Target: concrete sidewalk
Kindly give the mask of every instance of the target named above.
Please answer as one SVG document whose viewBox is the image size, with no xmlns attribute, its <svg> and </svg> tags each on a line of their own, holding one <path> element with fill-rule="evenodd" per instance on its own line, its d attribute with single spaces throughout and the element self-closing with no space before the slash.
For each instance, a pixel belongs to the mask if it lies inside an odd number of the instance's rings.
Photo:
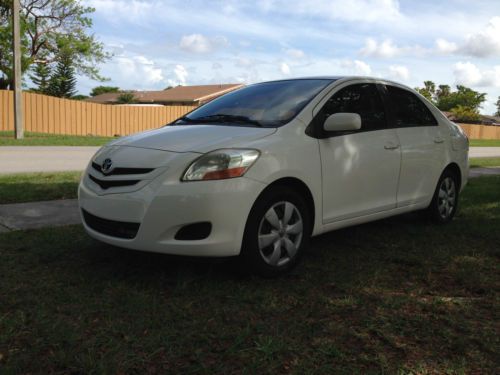
<svg viewBox="0 0 500 375">
<path fill-rule="evenodd" d="M 7 232 L 13 230 L 19 230 L 36 229 L 46 227 L 80 224 L 81 220 L 78 210 L 77 199 L 71 200 L 62 200 L 0 205 L 0 232 Z M 481 176 L 500 175 L 500 168 L 476 168 L 470 170 L 469 178 L 473 178 Z"/>
<path fill-rule="evenodd" d="M 500 157 L 500 147 L 470 147 L 469 153 L 469 157 Z"/>
<path fill-rule="evenodd" d="M 42 172 L 79 171 L 84 170 L 88 163 L 99 147 L 83 146 L 0 146 L 0 174 L 17 173 Z"/>
</svg>

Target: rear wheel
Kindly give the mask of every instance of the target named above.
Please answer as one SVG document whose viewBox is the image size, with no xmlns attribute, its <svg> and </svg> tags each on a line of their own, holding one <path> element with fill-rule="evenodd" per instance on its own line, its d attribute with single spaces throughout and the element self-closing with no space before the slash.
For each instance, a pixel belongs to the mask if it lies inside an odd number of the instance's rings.
<svg viewBox="0 0 500 375">
<path fill-rule="evenodd" d="M 285 187 L 280 186 L 265 192 L 254 205 L 247 221 L 240 258 L 243 262 L 242 265 L 254 272 L 266 276 L 276 276 L 291 269 L 298 261 L 303 250 L 307 245 L 310 235 L 310 216 L 304 199 L 295 191 Z"/>
<path fill-rule="evenodd" d="M 458 204 L 459 188 L 459 184 L 457 176 L 451 170 L 445 170 L 441 176 L 436 188 L 432 201 L 427 210 L 429 215 L 435 222 L 442 223 L 446 223 L 452 220 L 456 212 Z"/>
</svg>

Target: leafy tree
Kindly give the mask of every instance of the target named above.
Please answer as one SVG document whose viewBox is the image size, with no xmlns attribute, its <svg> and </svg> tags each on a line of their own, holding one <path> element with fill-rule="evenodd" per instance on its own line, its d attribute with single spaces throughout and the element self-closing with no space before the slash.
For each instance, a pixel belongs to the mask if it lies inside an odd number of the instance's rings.
<svg viewBox="0 0 500 375">
<path fill-rule="evenodd" d="M 132 104 L 137 102 L 137 101 L 133 92 L 122 92 L 117 98 L 117 103 L 122 104 Z"/>
<path fill-rule="evenodd" d="M 486 99 L 486 93 L 480 93 L 462 85 L 457 85 L 457 91 L 451 92 L 448 95 L 440 97 L 437 102 L 438 108 L 443 111 L 449 111 L 459 106 L 466 107 L 478 112 L 482 104 Z"/>
<path fill-rule="evenodd" d="M 84 100 L 89 98 L 89 96 L 85 95 L 84 95 L 78 94 L 80 95 L 75 95 L 71 97 L 71 99 L 76 100 Z"/>
<path fill-rule="evenodd" d="M 468 107 L 460 105 L 458 105 L 458 106 L 452 109 L 451 108 L 451 113 L 454 115 L 457 122 L 463 122 L 470 123 L 479 122 L 481 118 L 481 117 L 477 109 L 475 109 Z"/>
<path fill-rule="evenodd" d="M 58 62 L 55 70 L 50 78 L 50 81 L 48 89 L 48 94 L 54 96 L 64 98 L 70 98 L 76 94 L 76 83 L 75 72 L 70 54 L 64 54 Z"/>
<path fill-rule="evenodd" d="M 416 89 L 420 94 L 426 98 L 431 101 L 434 101 L 434 99 L 436 91 L 435 87 L 436 87 L 434 82 L 430 81 L 424 81 L 424 88 L 416 88 Z"/>
<path fill-rule="evenodd" d="M 20 0 L 21 9 L 20 14 L 21 38 L 21 61 L 22 71 L 26 72 L 32 64 L 42 62 L 49 65 L 55 65 L 59 58 L 60 50 L 70 50 L 73 66 L 76 72 L 97 80 L 103 80 L 96 65 L 109 59 L 110 55 L 104 51 L 103 44 L 97 41 L 93 35 L 89 33 L 92 25 L 92 20 L 88 15 L 96 9 L 82 5 L 80 0 Z M 11 88 L 13 82 L 12 59 L 12 33 L 11 0 L 0 0 L 0 89 Z"/>
<path fill-rule="evenodd" d="M 38 93 L 44 94 L 48 94 L 49 83 L 52 70 L 51 69 L 50 65 L 46 64 L 42 62 L 39 62 L 34 64 L 30 78 L 32 82 L 35 86 L 31 90 Z"/>
<path fill-rule="evenodd" d="M 115 93 L 120 92 L 120 88 L 119 87 L 109 86 L 98 86 L 96 87 L 95 87 L 91 90 L 90 95 L 92 97 L 106 93 Z"/>
<path fill-rule="evenodd" d="M 438 101 L 442 98 L 449 96 L 451 92 L 451 89 L 449 85 L 440 85 L 439 84 L 438 89 L 436 92 L 436 100 Z"/>
<path fill-rule="evenodd" d="M 500 96 L 499 96 L 496 103 L 497 110 L 495 114 L 495 116 L 500 116 Z"/>
</svg>

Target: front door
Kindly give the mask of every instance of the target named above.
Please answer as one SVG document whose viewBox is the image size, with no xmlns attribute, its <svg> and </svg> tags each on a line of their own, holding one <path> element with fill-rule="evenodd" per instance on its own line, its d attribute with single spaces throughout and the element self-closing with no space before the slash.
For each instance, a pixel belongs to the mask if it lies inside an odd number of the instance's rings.
<svg viewBox="0 0 500 375">
<path fill-rule="evenodd" d="M 368 83 L 350 85 L 341 89 L 332 95 L 315 118 L 315 122 L 322 125 L 327 117 L 332 114 L 344 112 L 360 114 L 362 122 L 361 129 L 353 132 L 324 134 L 319 141 L 322 169 L 323 207 L 323 223 L 328 223 L 367 215 L 395 208 L 400 168 L 400 144 L 396 131 L 388 127 L 386 115 L 379 92 L 375 84 Z"/>
</svg>

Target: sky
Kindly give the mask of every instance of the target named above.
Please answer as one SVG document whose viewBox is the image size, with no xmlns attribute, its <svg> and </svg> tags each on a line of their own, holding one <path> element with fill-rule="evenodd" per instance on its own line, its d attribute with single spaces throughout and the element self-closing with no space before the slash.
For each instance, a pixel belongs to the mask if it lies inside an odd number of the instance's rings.
<svg viewBox="0 0 500 375">
<path fill-rule="evenodd" d="M 480 112 L 492 115 L 500 92 L 500 0 L 451 0 L 447 1 L 409 0 L 252 0 L 83 0 L 84 4 L 94 7 L 92 32 L 113 55 L 112 59 L 100 66 L 102 74 L 110 79 L 106 84 L 130 90 L 160 90 L 168 86 L 222 83 L 252 83 L 269 80 L 297 77 L 325 75 L 357 75 L 381 77 L 394 80 L 412 87 L 422 86 L 424 79 L 452 86 L 462 84 L 487 94 L 487 101 Z M 78 77 L 78 90 L 83 94 L 88 94 L 91 88 L 101 84 L 84 77 Z"/>
</svg>

